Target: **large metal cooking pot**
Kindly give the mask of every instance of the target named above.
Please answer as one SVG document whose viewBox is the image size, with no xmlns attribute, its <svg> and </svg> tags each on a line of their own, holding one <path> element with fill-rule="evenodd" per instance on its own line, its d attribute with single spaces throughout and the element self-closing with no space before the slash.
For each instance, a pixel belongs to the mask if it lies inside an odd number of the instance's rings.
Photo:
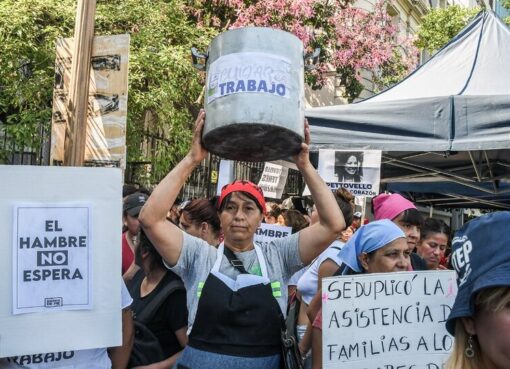
<svg viewBox="0 0 510 369">
<path fill-rule="evenodd" d="M 249 27 L 226 31 L 213 39 L 206 55 L 200 54 L 193 48 L 192 53 L 195 67 L 207 70 L 204 104 L 206 113 L 206 120 L 202 138 L 204 146 L 211 152 L 224 158 L 246 161 L 267 161 L 284 158 L 299 152 L 304 136 L 304 70 L 305 62 L 302 42 L 295 36 L 287 32 L 270 28 Z M 315 54 L 305 57 L 309 59 L 318 57 L 318 49 Z"/>
</svg>

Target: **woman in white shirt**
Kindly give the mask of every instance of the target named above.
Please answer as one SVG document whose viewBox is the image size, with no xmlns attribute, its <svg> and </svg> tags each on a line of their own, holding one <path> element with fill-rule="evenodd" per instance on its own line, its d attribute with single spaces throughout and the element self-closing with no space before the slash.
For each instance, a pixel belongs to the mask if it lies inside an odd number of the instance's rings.
<svg viewBox="0 0 510 369">
<path fill-rule="evenodd" d="M 338 258 L 338 254 L 344 244 L 340 241 L 336 240 L 314 260 L 303 274 L 298 281 L 297 287 L 300 304 L 297 326 L 297 332 L 300 350 L 305 358 L 305 368 L 311 368 L 311 362 L 310 349 L 311 345 L 311 323 L 306 314 L 306 310 L 308 306 L 320 287 L 321 279 L 326 276 L 331 276 L 338 269 L 340 262 Z M 348 190 L 341 188 L 334 193 L 336 202 L 343 214 L 346 224 L 351 224 L 353 219 L 354 197 Z M 319 215 L 314 205 L 311 215 L 311 224 L 315 224 L 319 219 Z"/>
</svg>

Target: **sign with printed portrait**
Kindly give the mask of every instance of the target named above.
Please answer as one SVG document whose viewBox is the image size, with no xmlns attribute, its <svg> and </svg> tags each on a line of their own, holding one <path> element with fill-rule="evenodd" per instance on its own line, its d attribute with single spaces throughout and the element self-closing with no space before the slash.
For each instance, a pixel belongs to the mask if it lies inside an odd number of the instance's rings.
<svg viewBox="0 0 510 369">
<path fill-rule="evenodd" d="M 319 159 L 318 170 L 320 175 L 332 190 L 342 187 L 347 189 L 356 196 L 367 196 L 371 197 L 375 196 L 379 193 L 381 158 L 381 151 L 377 150 L 354 151 L 352 150 L 319 150 Z"/>
<path fill-rule="evenodd" d="M 421 272 L 377 273 L 326 278 L 322 280 L 323 304 L 322 317 L 323 339 L 323 368 L 376 369 L 442 369 L 453 347 L 454 338 L 446 331 L 445 324 L 457 295 L 457 285 L 454 271 L 423 271 Z"/>
</svg>

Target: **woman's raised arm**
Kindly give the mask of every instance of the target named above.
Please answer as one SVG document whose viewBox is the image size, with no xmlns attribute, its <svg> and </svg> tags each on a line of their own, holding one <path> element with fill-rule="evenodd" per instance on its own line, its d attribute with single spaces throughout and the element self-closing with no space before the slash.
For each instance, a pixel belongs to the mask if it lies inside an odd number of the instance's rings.
<svg viewBox="0 0 510 369">
<path fill-rule="evenodd" d="M 345 221 L 342 212 L 337 204 L 333 194 L 311 164 L 309 158 L 310 129 L 307 121 L 305 121 L 305 141 L 302 145 L 302 149 L 300 153 L 293 158 L 304 179 L 310 191 L 319 215 L 319 222 L 299 232 L 299 250 L 301 259 L 303 263 L 308 264 L 326 248 L 338 235 L 345 227 Z"/>
<path fill-rule="evenodd" d="M 201 138 L 205 117 L 205 111 L 201 110 L 196 120 L 191 150 L 167 175 L 158 185 L 154 190 L 141 211 L 138 218 L 146 234 L 166 262 L 171 266 L 175 265 L 179 258 L 182 247 L 183 239 L 182 231 L 175 225 L 166 219 L 167 213 L 175 201 L 182 187 L 192 172 L 208 154 L 202 145 Z"/>
</svg>

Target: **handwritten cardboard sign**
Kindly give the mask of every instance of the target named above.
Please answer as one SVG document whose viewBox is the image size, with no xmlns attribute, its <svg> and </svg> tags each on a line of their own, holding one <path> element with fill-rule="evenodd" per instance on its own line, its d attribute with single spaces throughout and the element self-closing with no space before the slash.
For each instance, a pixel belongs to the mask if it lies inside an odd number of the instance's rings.
<svg viewBox="0 0 510 369">
<path fill-rule="evenodd" d="M 423 271 L 424 272 L 377 273 L 327 278 L 323 280 L 323 368 L 376 369 L 441 369 L 453 347 L 453 337 L 446 331 L 445 322 L 453 305 L 457 291 L 454 271 Z"/>
<path fill-rule="evenodd" d="M 258 184 L 263 191 L 264 197 L 268 198 L 272 198 L 281 199 L 287 179 L 288 175 L 288 168 L 280 165 L 266 162 L 264 168 L 262 175 Z"/>
</svg>

